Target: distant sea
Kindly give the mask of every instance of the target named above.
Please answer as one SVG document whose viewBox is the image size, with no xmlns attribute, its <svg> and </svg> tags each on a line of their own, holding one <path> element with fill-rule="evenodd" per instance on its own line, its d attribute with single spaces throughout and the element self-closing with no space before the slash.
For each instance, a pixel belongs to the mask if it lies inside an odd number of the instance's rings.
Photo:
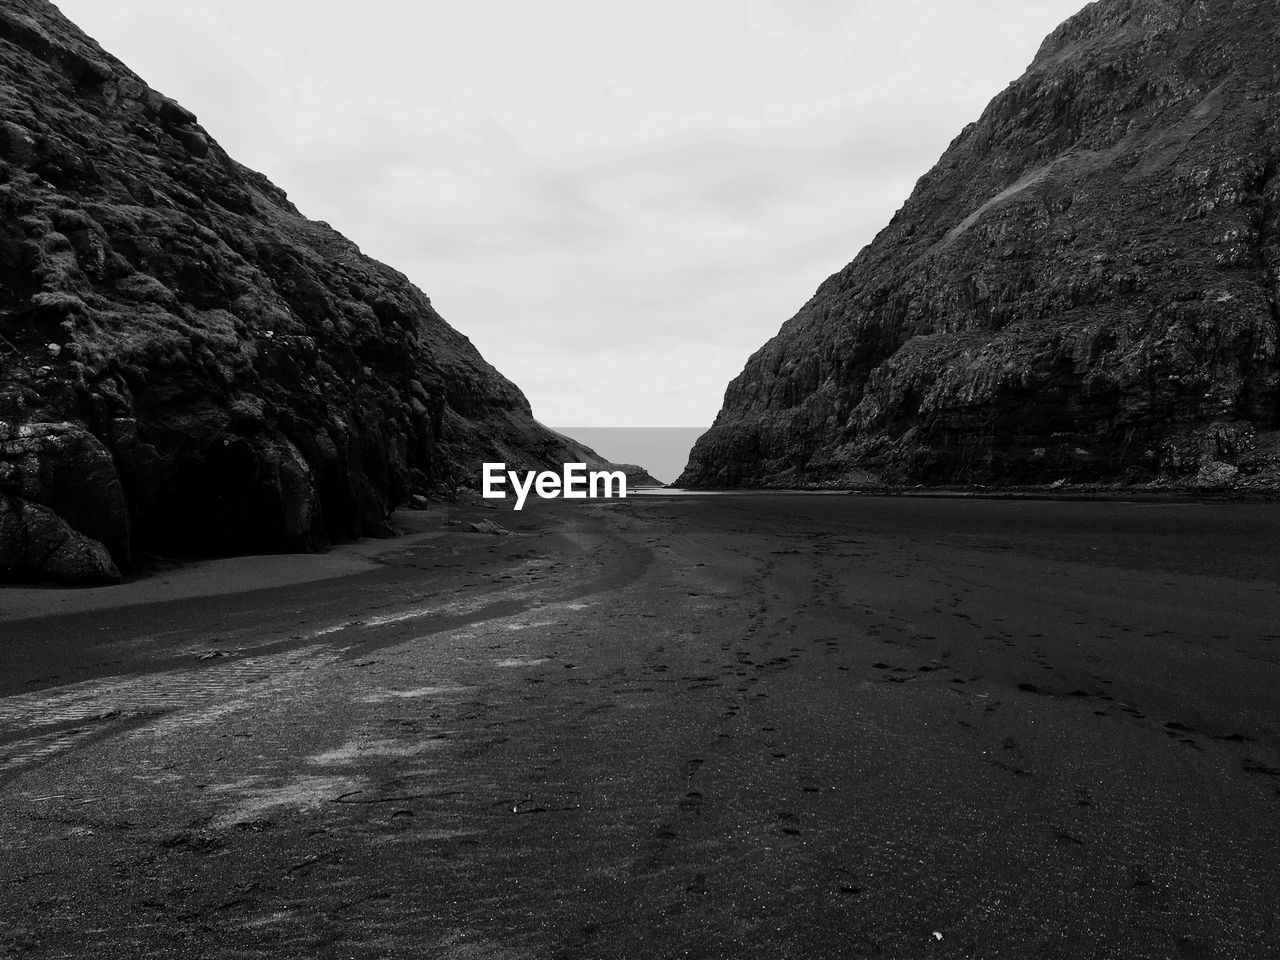
<svg viewBox="0 0 1280 960">
<path fill-rule="evenodd" d="M 664 483 L 672 483 L 687 464 L 689 453 L 696 440 L 706 431 L 707 427 L 551 427 L 557 432 L 585 444 L 603 457 L 615 463 L 638 464 Z"/>
</svg>

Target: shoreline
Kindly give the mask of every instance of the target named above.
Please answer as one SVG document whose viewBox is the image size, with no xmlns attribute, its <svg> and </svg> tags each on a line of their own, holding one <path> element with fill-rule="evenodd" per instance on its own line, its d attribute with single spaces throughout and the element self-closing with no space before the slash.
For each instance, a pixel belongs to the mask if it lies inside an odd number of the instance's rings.
<svg viewBox="0 0 1280 960">
<path fill-rule="evenodd" d="M 459 535 L 485 542 L 486 535 L 465 530 L 465 522 L 492 517 L 493 510 L 469 502 L 441 501 L 423 509 L 400 509 L 391 515 L 399 534 L 384 538 L 365 537 L 355 541 L 335 544 L 320 552 L 265 554 L 183 559 L 159 558 L 159 566 L 132 572 L 121 583 L 93 586 L 50 583 L 0 583 L 0 624 L 68 615 L 110 611 L 153 604 L 244 594 L 346 578 L 374 571 L 385 564 L 391 555 Z M 542 524 L 525 522 L 524 530 L 538 529 Z"/>
<path fill-rule="evenodd" d="M 852 487 L 816 485 L 809 487 L 692 488 L 667 487 L 646 489 L 643 495 L 680 495 L 817 494 L 892 498 L 1018 500 L 1132 502 L 1240 503 L 1280 503 L 1280 490 L 1197 489 L 1188 487 L 1153 489 L 1079 485 L 1059 487 L 977 487 L 955 486 L 919 487 Z"/>
<path fill-rule="evenodd" d="M 284 588 L 355 576 L 377 570 L 391 555 L 459 535 L 472 539 L 461 543 L 484 544 L 486 535 L 466 530 L 466 523 L 481 519 L 496 520 L 511 533 L 545 532 L 555 524 L 548 512 L 500 510 L 483 502 L 464 500 L 433 501 L 426 509 L 400 509 L 391 516 L 400 534 L 385 538 L 367 538 L 333 545 L 317 553 L 289 553 L 182 559 L 160 558 L 160 567 L 135 572 L 118 584 L 86 586 L 51 583 L 0 583 L 0 624 Z M 1085 490 L 934 488 L 835 489 L 831 488 L 763 488 L 712 490 L 653 487 L 632 491 L 626 499 L 648 499 L 787 497 L 854 497 L 870 501 L 887 500 L 1077 503 L 1155 505 L 1258 506 L 1280 504 L 1280 493 L 1211 492 L 1180 490 L 1155 491 Z"/>
</svg>

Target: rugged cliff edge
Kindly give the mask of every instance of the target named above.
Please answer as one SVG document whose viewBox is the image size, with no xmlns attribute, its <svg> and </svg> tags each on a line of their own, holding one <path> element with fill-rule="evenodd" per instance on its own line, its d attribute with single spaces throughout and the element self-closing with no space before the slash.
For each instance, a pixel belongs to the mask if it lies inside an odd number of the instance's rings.
<svg viewBox="0 0 1280 960">
<path fill-rule="evenodd" d="M 665 485 L 653 476 L 642 466 L 635 464 L 615 464 L 616 468 L 624 472 L 627 478 L 628 488 L 652 487 L 661 487 Z"/>
<path fill-rule="evenodd" d="M 1099 0 L 1048 37 L 1029 69 L 960 134 L 888 226 L 851 264 L 829 279 L 729 385 L 716 424 L 697 444 L 677 487 L 922 483 L 1036 484 L 1062 481 L 1275 489 L 1280 485 L 1280 363 L 1277 359 L 1280 181 L 1277 177 L 1280 8 L 1273 0 Z"/>
<path fill-rule="evenodd" d="M 526 398 L 435 312 L 428 299 L 401 274 L 369 258 L 326 224 L 307 221 L 269 180 L 233 161 L 182 106 L 156 92 L 82 33 L 45 0 L 6 0 L 0 8 L 0 577 L 33 576 L 110 580 L 141 551 L 177 556 L 314 549 L 329 542 L 385 532 L 388 512 L 410 492 L 478 482 L 481 461 L 498 460 L 526 468 L 576 461 L 604 464 L 585 448 L 534 423 Z"/>
</svg>

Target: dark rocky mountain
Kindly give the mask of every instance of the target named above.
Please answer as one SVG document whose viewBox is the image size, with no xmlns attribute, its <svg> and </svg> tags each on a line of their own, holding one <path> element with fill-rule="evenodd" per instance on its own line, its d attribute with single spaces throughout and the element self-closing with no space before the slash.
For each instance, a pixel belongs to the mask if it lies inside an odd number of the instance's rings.
<svg viewBox="0 0 1280 960">
<path fill-rule="evenodd" d="M 182 106 L 152 89 L 42 0 L 3 0 L 0 26 L 0 575 L 111 579 L 141 551 L 174 556 L 315 549 L 333 541 L 388 532 L 387 513 L 411 492 L 479 483 L 480 463 L 490 459 L 528 470 L 576 460 L 604 466 L 589 450 L 534 423 L 527 399 L 436 313 L 429 300 L 400 273 L 367 257 L 328 225 L 306 220 L 272 182 L 232 160 Z"/>
<path fill-rule="evenodd" d="M 1264 0 L 1098 0 L 1059 28 L 1044 43 L 1029 69 L 960 134 L 891 222 L 851 264 L 830 278 L 728 386 L 722 411 L 676 484 L 689 487 L 971 483 L 1013 485 L 1066 481 L 1275 489 L 1280 483 L 1280 308 L 1280 180 L 1277 176 L 1280 4 Z"/>
<path fill-rule="evenodd" d="M 627 478 L 628 489 L 639 487 L 660 487 L 665 485 L 661 481 L 654 477 L 642 466 L 634 464 L 626 464 L 620 463 L 615 465 L 616 469 L 623 471 Z"/>
</svg>

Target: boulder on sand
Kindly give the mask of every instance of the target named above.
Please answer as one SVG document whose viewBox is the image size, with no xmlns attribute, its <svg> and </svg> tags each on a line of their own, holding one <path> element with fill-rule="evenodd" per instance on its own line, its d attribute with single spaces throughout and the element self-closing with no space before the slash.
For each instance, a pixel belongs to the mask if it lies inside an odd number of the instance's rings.
<svg viewBox="0 0 1280 960">
<path fill-rule="evenodd" d="M 86 584 L 120 582 L 120 574 L 109 552 L 103 544 L 76 531 L 49 508 L 13 497 L 0 496 L 0 577 L 27 580 L 50 580 Z"/>
</svg>

